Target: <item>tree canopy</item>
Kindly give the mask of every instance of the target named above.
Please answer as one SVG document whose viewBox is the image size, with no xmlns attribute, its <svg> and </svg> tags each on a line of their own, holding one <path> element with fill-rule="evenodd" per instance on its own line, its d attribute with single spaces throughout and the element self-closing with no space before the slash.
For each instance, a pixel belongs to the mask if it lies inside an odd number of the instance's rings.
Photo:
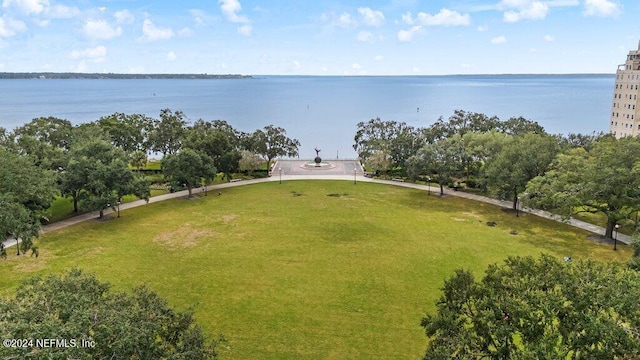
<svg viewBox="0 0 640 360">
<path fill-rule="evenodd" d="M 205 183 L 215 175 L 217 171 L 211 158 L 207 155 L 188 148 L 184 148 L 176 154 L 169 155 L 165 157 L 162 166 L 165 177 L 171 182 L 172 186 L 177 187 L 181 186 L 187 188 L 189 193 L 190 198 L 192 195 L 192 189 L 198 187 L 202 184 L 204 178 Z"/>
<path fill-rule="evenodd" d="M 153 291 L 145 287 L 137 287 L 130 293 L 109 293 L 109 285 L 75 268 L 62 275 L 49 275 L 45 277 L 34 277 L 21 284 L 12 298 L 0 297 L 0 332 L 5 338 L 24 339 L 54 339 L 67 340 L 69 346 L 73 340 L 76 346 L 58 347 L 38 347 L 34 345 L 23 347 L 0 347 L 0 356 L 5 359 L 15 358 L 44 359 L 217 359 L 216 341 L 208 341 L 199 326 L 195 324 L 191 311 L 177 312 Z"/>
<path fill-rule="evenodd" d="M 12 235 L 16 240 L 20 237 L 25 245 L 30 244 L 31 240 L 39 235 L 41 221 L 47 218 L 47 211 L 51 204 L 57 191 L 55 183 L 55 177 L 52 172 L 36 166 L 33 158 L 13 153 L 5 149 L 0 148 L 0 233 L 2 237 L 0 241 L 4 241 L 8 235 Z"/>
<path fill-rule="evenodd" d="M 626 137 L 619 139 L 607 136 L 599 139 L 588 151 L 582 148 L 574 149 L 557 156 L 548 172 L 533 179 L 526 188 L 526 201 L 530 206 L 556 212 L 567 218 L 577 211 L 596 213 L 601 212 L 607 216 L 607 222 L 605 236 L 611 238 L 615 224 L 640 209 L 640 161 L 637 156 L 640 152 L 640 139 L 633 137 Z"/>
<path fill-rule="evenodd" d="M 286 136 L 286 129 L 272 125 L 268 125 L 261 130 L 257 130 L 252 134 L 253 144 L 253 149 L 256 154 L 262 155 L 267 162 L 268 168 L 271 164 L 271 161 L 277 157 L 282 156 L 294 157 L 298 155 L 298 149 L 301 143 L 296 139 L 292 139 Z"/>
<path fill-rule="evenodd" d="M 424 360 L 450 359 L 583 359 L 636 359 L 640 349 L 640 314 L 637 310 L 637 300 L 640 295 L 640 273 L 626 269 L 615 263 L 601 263 L 590 260 L 567 263 L 547 255 L 537 258 L 508 258 L 503 265 L 491 265 L 481 280 L 477 282 L 470 271 L 459 270 L 445 282 L 435 314 L 426 315 L 421 323 L 430 339 Z"/>
</svg>

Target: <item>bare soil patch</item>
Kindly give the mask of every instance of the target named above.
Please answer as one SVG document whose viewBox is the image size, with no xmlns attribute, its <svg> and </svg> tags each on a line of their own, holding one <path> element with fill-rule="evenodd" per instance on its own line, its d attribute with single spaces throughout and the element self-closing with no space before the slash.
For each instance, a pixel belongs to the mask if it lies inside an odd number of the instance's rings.
<svg viewBox="0 0 640 360">
<path fill-rule="evenodd" d="M 153 238 L 153 242 L 163 246 L 170 250 L 174 250 L 194 247 L 200 244 L 201 240 L 205 238 L 210 238 L 218 236 L 217 232 L 207 229 L 194 229 L 190 223 L 186 223 L 179 228 L 173 231 L 160 233 Z"/>
</svg>

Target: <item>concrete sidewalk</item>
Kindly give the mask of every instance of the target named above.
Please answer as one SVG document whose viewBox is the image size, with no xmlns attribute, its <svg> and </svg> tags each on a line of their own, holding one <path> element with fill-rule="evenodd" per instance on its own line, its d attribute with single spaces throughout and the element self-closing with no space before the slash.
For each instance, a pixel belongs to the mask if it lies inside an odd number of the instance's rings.
<svg viewBox="0 0 640 360">
<path fill-rule="evenodd" d="M 331 180 L 354 181 L 354 175 L 319 175 L 310 174 L 306 175 L 274 175 L 269 178 L 246 180 L 208 186 L 206 190 L 215 193 L 222 189 L 265 182 L 303 180 Z M 355 179 L 356 182 L 368 182 L 398 186 L 432 192 L 439 195 L 440 187 L 415 184 L 397 181 L 374 179 L 358 175 Z M 98 217 L 98 212 L 90 212 L 44 226 L 41 232 L 46 233 Z M 445 195 L 454 196 L 491 204 L 505 208 L 512 208 L 512 203 L 508 201 L 503 201 L 464 192 L 445 189 Z M 571 218 L 567 223 L 572 226 L 600 235 L 605 233 L 605 228 Z M 546 211 L 525 208 L 519 211 L 556 221 L 563 222 L 559 216 Z M 148 203 L 153 203 L 188 196 L 188 190 L 152 197 Z M 144 199 L 120 205 L 120 211 L 125 210 L 148 204 Z M 616 240 L 626 245 L 630 243 L 631 237 L 624 234 L 618 234 Z M 16 241 L 10 238 L 4 242 L 5 249 L 16 245 Z M 193 194 L 203 192 L 203 188 L 193 189 Z M 110 209 L 105 209 L 104 215 L 115 213 Z"/>
</svg>

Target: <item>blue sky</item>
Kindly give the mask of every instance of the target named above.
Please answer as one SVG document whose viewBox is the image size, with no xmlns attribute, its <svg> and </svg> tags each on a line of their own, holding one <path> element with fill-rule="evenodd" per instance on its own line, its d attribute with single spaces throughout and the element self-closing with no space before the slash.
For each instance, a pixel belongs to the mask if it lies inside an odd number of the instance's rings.
<svg viewBox="0 0 640 360">
<path fill-rule="evenodd" d="M 290 1 L 226 0 L 154 1 L 140 0 L 78 0 L 0 0 L 0 72 L 47 72 L 180 73 L 295 75 L 417 75 L 527 73 L 613 73 L 629 51 L 637 48 L 640 37 L 640 0 L 387 0 L 353 1 L 319 0 Z"/>
</svg>

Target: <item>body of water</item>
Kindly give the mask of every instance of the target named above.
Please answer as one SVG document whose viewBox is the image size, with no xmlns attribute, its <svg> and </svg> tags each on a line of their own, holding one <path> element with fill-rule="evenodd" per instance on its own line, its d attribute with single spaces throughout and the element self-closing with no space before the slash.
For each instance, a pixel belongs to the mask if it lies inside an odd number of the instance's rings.
<svg viewBox="0 0 640 360">
<path fill-rule="evenodd" d="M 93 121 L 116 112 L 145 114 L 157 118 L 161 109 L 182 110 L 190 121 L 223 119 L 239 130 L 250 132 L 270 124 L 285 128 L 289 136 L 301 140 L 300 156 L 307 159 L 315 156 L 314 147 L 321 149 L 323 158 L 356 157 L 352 147 L 357 123 L 378 117 L 384 120 L 403 121 L 415 127 L 427 127 L 441 117 L 448 118 L 456 109 L 498 116 L 501 120 L 521 116 L 539 122 L 550 133 L 590 133 L 594 131 L 607 131 L 616 75 L 478 75 L 472 76 L 367 77 L 258 76 L 252 79 L 207 80 L 171 79 L 126 80 L 34 79 L 0 80 L 0 126 L 10 130 L 40 116 L 53 116 L 69 120 L 75 124 Z"/>
</svg>

